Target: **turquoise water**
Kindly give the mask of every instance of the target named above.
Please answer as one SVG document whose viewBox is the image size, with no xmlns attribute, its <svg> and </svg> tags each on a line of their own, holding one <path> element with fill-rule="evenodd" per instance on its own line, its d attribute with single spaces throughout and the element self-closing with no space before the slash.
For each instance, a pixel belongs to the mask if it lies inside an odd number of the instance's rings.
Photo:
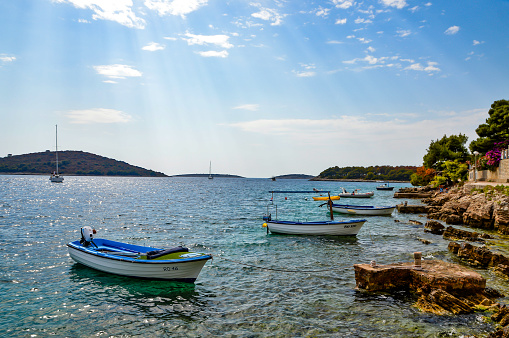
<svg viewBox="0 0 509 338">
<path fill-rule="evenodd" d="M 262 219 L 270 202 L 269 190 L 302 190 L 323 189 L 338 193 L 341 187 L 371 191 L 380 183 L 351 183 L 256 179 L 66 177 L 63 184 L 50 183 L 47 176 L 0 176 L 0 336 L 17 337 L 74 336 L 137 336 L 206 337 L 210 336 L 249 337 L 263 336 L 288 337 L 457 337 L 485 333 L 493 329 L 479 314 L 441 317 L 422 313 L 412 306 L 415 299 L 404 293 L 385 294 L 356 291 L 353 264 L 374 261 L 381 264 L 412 260 L 412 252 L 421 251 L 424 257 L 454 261 L 447 251 L 447 243 L 441 237 L 423 233 L 423 226 L 410 225 L 409 220 L 427 221 L 419 216 L 398 214 L 370 217 L 357 236 L 348 238 L 293 236 L 267 234 Z M 74 263 L 68 255 L 66 243 L 79 239 L 79 228 L 87 225 L 97 229 L 97 237 L 156 247 L 187 246 L 193 250 L 214 254 L 214 259 L 206 264 L 195 284 L 131 279 L 99 272 Z M 279 219 L 300 220 L 320 220 L 328 217 L 324 208 L 309 195 L 282 194 L 274 197 Z M 392 191 L 377 191 L 372 199 L 342 199 L 347 204 L 393 205 L 403 201 L 394 199 Z M 489 279 L 489 286 L 504 287 L 486 271 L 479 271 Z M 418 239 L 427 239 L 433 243 L 426 245 Z M 352 217 L 336 215 L 336 219 L 347 219 Z M 397 189 L 408 184 L 395 184 Z"/>
</svg>

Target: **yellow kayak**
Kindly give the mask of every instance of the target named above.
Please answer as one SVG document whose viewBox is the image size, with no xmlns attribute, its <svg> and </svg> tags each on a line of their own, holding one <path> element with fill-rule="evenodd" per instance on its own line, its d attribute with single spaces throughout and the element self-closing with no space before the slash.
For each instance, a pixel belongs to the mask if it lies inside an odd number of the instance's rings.
<svg viewBox="0 0 509 338">
<path fill-rule="evenodd" d="M 322 196 L 318 197 L 313 197 L 313 199 L 317 201 L 324 200 L 329 200 L 329 197 L 327 196 Z M 333 200 L 339 200 L 340 198 L 340 196 L 330 196 L 330 199 Z"/>
</svg>

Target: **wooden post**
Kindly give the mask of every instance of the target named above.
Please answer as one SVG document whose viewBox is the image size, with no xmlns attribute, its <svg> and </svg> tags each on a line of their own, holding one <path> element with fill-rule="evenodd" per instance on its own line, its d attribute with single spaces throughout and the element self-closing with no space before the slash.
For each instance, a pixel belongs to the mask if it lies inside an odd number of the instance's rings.
<svg viewBox="0 0 509 338">
<path fill-rule="evenodd" d="M 328 193 L 329 200 L 328 198 L 328 203 L 330 214 L 331 219 L 333 222 L 334 218 L 333 215 L 332 202 L 330 194 L 330 190 Z"/>
</svg>

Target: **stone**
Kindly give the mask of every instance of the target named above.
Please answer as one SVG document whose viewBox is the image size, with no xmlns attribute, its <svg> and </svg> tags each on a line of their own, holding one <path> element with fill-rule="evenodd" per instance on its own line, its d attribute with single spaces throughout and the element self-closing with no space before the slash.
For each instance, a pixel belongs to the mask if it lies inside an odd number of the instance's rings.
<svg viewBox="0 0 509 338">
<path fill-rule="evenodd" d="M 451 226 L 448 226 L 443 233 L 443 237 L 444 239 L 455 240 L 459 240 L 474 241 L 483 243 L 485 242 L 480 233 L 467 231 L 465 230 L 458 229 Z"/>
<path fill-rule="evenodd" d="M 444 229 L 445 227 L 440 222 L 431 220 L 432 221 L 427 221 L 425 225 L 424 232 L 427 232 L 438 235 L 442 235 L 444 233 Z"/>
<path fill-rule="evenodd" d="M 398 263 L 387 265 L 354 264 L 356 283 L 356 288 L 371 291 L 409 290 L 421 295 L 416 305 L 423 311 L 439 314 L 460 313 L 469 313 L 475 311 L 477 306 L 484 304 L 493 304 L 493 293 L 486 291 L 486 281 L 481 275 L 474 271 L 462 266 L 438 260 L 426 260 L 421 262 L 421 268 L 415 267 L 413 263 Z"/>
<path fill-rule="evenodd" d="M 405 213 L 428 213 L 428 206 L 424 205 L 412 205 L 398 204 L 397 207 L 398 212 Z"/>
</svg>

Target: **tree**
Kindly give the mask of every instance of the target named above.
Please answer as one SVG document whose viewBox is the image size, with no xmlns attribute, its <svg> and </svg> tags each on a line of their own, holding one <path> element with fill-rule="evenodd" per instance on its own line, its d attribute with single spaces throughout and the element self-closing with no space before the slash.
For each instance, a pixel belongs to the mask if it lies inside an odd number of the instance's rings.
<svg viewBox="0 0 509 338">
<path fill-rule="evenodd" d="M 439 171 L 444 169 L 444 163 L 447 161 L 452 161 L 459 160 L 460 162 L 464 162 L 468 159 L 469 155 L 468 151 L 465 145 L 468 139 L 466 135 L 461 134 L 457 135 L 452 135 L 448 137 L 445 134 L 441 140 L 431 141 L 427 154 L 423 157 L 423 163 L 426 168 L 434 169 Z"/>
<path fill-rule="evenodd" d="M 488 113 L 489 117 L 484 124 L 479 125 L 475 132 L 479 135 L 479 138 L 471 142 L 469 147 L 472 152 L 477 151 L 481 153 L 485 153 L 492 149 L 495 143 L 504 141 L 509 139 L 509 101 L 505 100 L 500 100 L 494 102 L 491 106 L 491 108 Z"/>
<path fill-rule="evenodd" d="M 424 166 L 417 168 L 416 172 L 411 175 L 410 180 L 412 185 L 417 186 L 425 186 L 429 184 L 434 178 L 436 174 L 436 172 L 434 169 L 426 168 Z"/>
</svg>

